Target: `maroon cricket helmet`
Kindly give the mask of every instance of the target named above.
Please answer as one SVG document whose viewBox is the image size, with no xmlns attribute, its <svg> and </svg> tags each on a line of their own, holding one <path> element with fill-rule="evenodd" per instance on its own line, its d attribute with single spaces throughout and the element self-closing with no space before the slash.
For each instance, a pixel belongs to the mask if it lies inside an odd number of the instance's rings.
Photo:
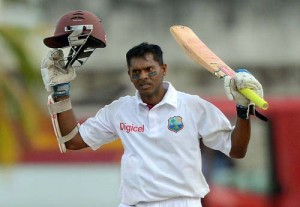
<svg viewBox="0 0 300 207">
<path fill-rule="evenodd" d="M 73 32 L 67 29 L 73 26 L 82 25 L 93 25 L 93 29 L 85 45 L 86 47 L 97 48 L 102 48 L 106 47 L 106 35 L 102 24 L 100 19 L 94 14 L 88 11 L 78 10 L 69 12 L 61 17 L 56 25 L 55 31 L 53 36 L 44 39 L 44 43 L 47 47 L 52 48 L 61 48 L 69 46 L 68 36 Z M 83 31 L 83 33 L 87 33 L 89 31 Z"/>
</svg>

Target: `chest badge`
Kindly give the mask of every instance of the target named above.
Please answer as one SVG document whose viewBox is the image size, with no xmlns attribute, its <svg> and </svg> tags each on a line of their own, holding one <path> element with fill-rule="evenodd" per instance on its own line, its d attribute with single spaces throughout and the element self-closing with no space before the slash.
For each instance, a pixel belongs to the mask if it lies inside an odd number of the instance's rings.
<svg viewBox="0 0 300 207">
<path fill-rule="evenodd" d="M 173 116 L 175 117 L 170 117 L 168 120 L 168 128 L 169 130 L 174 132 L 176 133 L 183 129 L 184 125 L 182 119 L 182 117 L 178 116 Z"/>
</svg>

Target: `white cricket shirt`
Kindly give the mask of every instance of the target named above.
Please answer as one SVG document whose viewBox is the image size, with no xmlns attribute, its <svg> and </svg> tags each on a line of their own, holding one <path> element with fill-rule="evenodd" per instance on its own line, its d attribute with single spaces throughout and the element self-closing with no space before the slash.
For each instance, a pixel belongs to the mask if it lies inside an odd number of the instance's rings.
<svg viewBox="0 0 300 207">
<path fill-rule="evenodd" d="M 209 192 L 209 188 L 201 171 L 202 166 L 201 153 L 199 146 L 199 138 L 202 138 L 205 145 L 213 149 L 221 151 L 228 155 L 231 148 L 231 135 L 232 127 L 229 121 L 220 110 L 210 103 L 195 95 L 191 95 L 177 91 L 169 82 L 164 82 L 165 87 L 168 89 L 162 101 L 149 110 L 145 103 L 143 103 L 138 93 L 134 96 L 124 96 L 99 110 L 95 116 L 88 119 L 81 125 L 79 130 L 82 137 L 87 144 L 94 150 L 98 149 L 102 145 L 118 138 L 121 139 L 124 149 L 124 154 L 121 161 L 121 173 L 120 196 L 121 203 L 128 205 L 133 205 L 139 202 L 145 202 L 158 201 L 176 197 L 191 197 L 202 198 Z"/>
</svg>

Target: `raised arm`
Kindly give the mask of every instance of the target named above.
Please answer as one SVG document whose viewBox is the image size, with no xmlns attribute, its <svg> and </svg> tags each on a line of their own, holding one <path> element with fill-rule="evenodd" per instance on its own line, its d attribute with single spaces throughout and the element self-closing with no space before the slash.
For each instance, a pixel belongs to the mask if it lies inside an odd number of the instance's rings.
<svg viewBox="0 0 300 207">
<path fill-rule="evenodd" d="M 260 96 L 263 97 L 263 89 L 261 85 L 258 80 L 245 69 L 239 69 L 233 78 L 226 76 L 224 81 L 224 85 L 225 89 L 227 95 L 230 100 L 235 100 L 236 104 L 237 115 L 237 119 L 235 127 L 231 135 L 231 139 L 232 145 L 230 155 L 233 158 L 241 158 L 245 157 L 250 139 L 251 133 L 250 114 L 254 115 L 256 114 L 255 105 L 238 91 L 241 89 L 246 88 L 250 88 Z M 268 120 L 264 117 L 259 117 L 266 120 Z"/>
<path fill-rule="evenodd" d="M 71 109 L 64 112 L 57 114 L 58 121 L 62 136 L 64 136 L 68 134 L 77 126 L 78 126 L 78 122 L 73 111 L 73 109 Z M 82 149 L 87 147 L 89 146 L 85 143 L 80 135 L 79 131 L 73 138 L 65 143 L 66 148 L 72 150 L 77 150 Z M 60 97 L 56 98 L 56 101 L 62 101 L 68 99 L 70 99 L 71 98 L 66 96 L 64 97 Z"/>
<path fill-rule="evenodd" d="M 69 96 L 70 86 L 70 82 L 75 79 L 76 75 L 73 65 L 79 67 L 83 65 L 96 48 L 102 48 L 106 47 L 106 35 L 100 19 L 94 14 L 88 11 L 78 10 L 74 10 L 63 15 L 59 20 L 56 26 L 53 36 L 44 39 L 44 44 L 53 50 L 49 52 L 43 60 L 41 66 L 41 71 L 46 90 L 51 93 L 48 98 L 48 106 L 55 134 L 56 134 L 59 146 L 61 152 L 66 152 L 66 149 L 81 149 L 87 147 L 79 133 L 79 125 L 73 113 L 71 102 Z M 64 58 L 64 53 L 60 48 L 66 48 L 69 50 L 68 55 Z"/>
<path fill-rule="evenodd" d="M 244 158 L 246 154 L 248 146 L 248 144 L 250 140 L 251 132 L 251 128 L 250 119 L 243 119 L 238 117 L 237 120 L 235 127 L 231 135 L 232 148 L 231 149 L 230 153 L 230 157 L 235 158 Z"/>
<path fill-rule="evenodd" d="M 52 92 L 48 97 L 48 108 L 50 113 L 54 131 L 59 145 L 60 150 L 63 154 L 68 149 L 80 149 L 84 148 L 88 146 L 83 140 L 80 135 L 79 130 L 79 125 L 72 108 L 70 97 L 70 83 L 76 76 L 75 70 L 70 64 L 66 69 L 64 66 L 64 62 L 59 62 L 64 59 L 62 50 L 54 50 L 49 52 L 46 56 L 42 62 L 42 73 L 43 81 L 45 85 L 47 91 Z"/>
</svg>

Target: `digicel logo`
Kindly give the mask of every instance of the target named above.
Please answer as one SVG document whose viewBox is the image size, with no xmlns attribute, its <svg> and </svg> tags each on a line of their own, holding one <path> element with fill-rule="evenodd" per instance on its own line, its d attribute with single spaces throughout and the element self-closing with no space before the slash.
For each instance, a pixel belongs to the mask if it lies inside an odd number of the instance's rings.
<svg viewBox="0 0 300 207">
<path fill-rule="evenodd" d="M 120 123 L 120 130 L 125 131 L 128 133 L 133 132 L 144 132 L 144 125 L 140 126 L 136 126 L 133 124 Z"/>
</svg>

